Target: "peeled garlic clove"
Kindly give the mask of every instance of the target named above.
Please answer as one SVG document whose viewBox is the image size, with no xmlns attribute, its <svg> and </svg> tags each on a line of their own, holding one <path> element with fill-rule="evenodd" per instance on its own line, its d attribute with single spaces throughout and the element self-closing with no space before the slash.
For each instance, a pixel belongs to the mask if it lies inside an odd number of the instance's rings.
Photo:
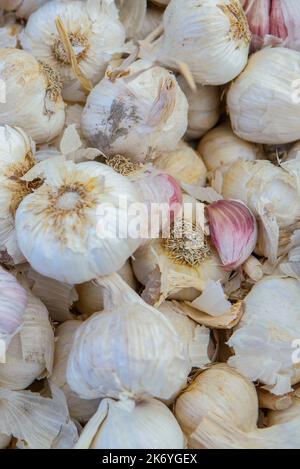
<svg viewBox="0 0 300 469">
<path fill-rule="evenodd" d="M 140 401 L 136 403 L 129 401 L 114 401 L 111 399 L 103 399 L 97 412 L 86 426 L 83 431 L 75 448 L 106 449 L 143 449 L 147 448 L 164 449 L 183 449 L 185 446 L 185 441 L 181 430 L 175 418 L 167 406 L 155 399 L 149 399 Z"/>
<path fill-rule="evenodd" d="M 206 177 L 207 171 L 205 166 L 199 153 L 198 153 L 184 141 L 180 141 L 176 149 L 172 151 L 163 152 L 155 159 L 153 163 L 155 167 L 169 174 L 179 181 L 185 183 L 200 186 L 204 186 L 206 182 Z"/>
<path fill-rule="evenodd" d="M 81 72 L 92 84 L 96 84 L 103 76 L 109 60 L 115 52 L 122 52 L 125 39 L 125 30 L 118 18 L 118 11 L 113 0 L 104 0 L 100 2 L 96 0 L 89 0 L 85 2 L 74 0 L 63 2 L 55 0 L 47 3 L 31 15 L 21 37 L 22 48 L 29 52 L 37 58 L 50 64 L 60 75 L 65 85 L 76 79 L 68 52 L 65 44 L 57 29 L 56 20 L 60 18 L 65 29 Z"/>
<path fill-rule="evenodd" d="M 241 202 L 234 200 L 220 200 L 211 204 L 206 207 L 211 237 L 220 257 L 225 270 L 232 270 L 237 268 L 245 262 L 254 250 L 257 240 L 257 226 L 256 219 L 246 205 Z"/>
<path fill-rule="evenodd" d="M 90 400 L 81 399 L 77 394 L 72 391 L 67 383 L 66 373 L 68 360 L 76 332 L 81 325 L 81 321 L 71 320 L 67 321 L 56 329 L 56 338 L 54 360 L 53 371 L 51 375 L 50 381 L 60 388 L 64 393 L 68 406 L 71 417 L 77 421 L 85 423 L 91 418 L 96 411 L 100 403 L 99 399 L 88 399 Z"/>
<path fill-rule="evenodd" d="M 253 381 L 258 380 L 265 385 L 268 390 L 274 394 L 281 395 L 291 391 L 291 383 L 299 381 L 299 364 L 293 362 L 294 351 L 293 342 L 299 338 L 300 330 L 300 324 L 298 310 L 298 306 L 300 299 L 300 292 L 298 280 L 293 279 L 268 276 L 255 284 L 245 299 L 245 313 L 228 343 L 234 349 L 235 355 L 229 359 L 229 364 L 235 367 L 242 373 Z"/>
<path fill-rule="evenodd" d="M 247 21 L 240 3 L 236 0 L 205 0 L 200 3 L 196 0 L 172 0 L 165 11 L 163 19 L 164 23 L 164 33 L 154 46 L 153 53 L 161 63 L 179 70 L 182 63 L 186 63 L 196 82 L 200 84 L 215 85 L 225 84 L 240 74 L 247 62 L 249 47 L 251 37 Z"/>
<path fill-rule="evenodd" d="M 182 340 L 187 342 L 191 362 L 193 367 L 201 368 L 211 362 L 208 355 L 208 350 L 210 338 L 210 332 L 208 328 L 203 327 L 200 326 L 182 312 L 178 304 L 170 301 L 165 301 L 158 309 L 171 323 Z"/>
<path fill-rule="evenodd" d="M 128 233 L 128 227 L 135 214 L 128 213 L 128 206 L 139 202 L 139 197 L 131 182 L 105 165 L 95 162 L 87 162 L 76 164 L 59 158 L 39 163 L 25 178 L 30 181 L 42 174 L 45 179 L 44 184 L 32 194 L 24 199 L 17 211 L 16 224 L 18 243 L 23 253 L 34 269 L 41 274 L 59 281 L 70 284 L 83 283 L 101 275 L 109 274 L 120 269 L 142 241 Z"/>
<path fill-rule="evenodd" d="M 106 396 L 119 399 L 127 396 L 136 399 L 155 397 L 162 399 L 169 399 L 177 393 L 185 383 L 191 367 L 186 344 L 181 341 L 175 330 L 167 319 L 158 311 L 145 303 L 118 275 L 100 278 L 96 281 L 105 288 L 104 305 L 104 311 L 93 315 L 82 324 L 77 331 L 69 358 L 67 372 L 67 381 L 72 390 L 84 399 L 93 399 Z M 124 368 L 124 359 L 127 364 Z"/>
<path fill-rule="evenodd" d="M 227 103 L 233 130 L 239 137 L 252 142 L 268 144 L 283 144 L 297 140 L 300 136 L 298 121 L 300 116 L 297 84 L 299 79 L 300 57 L 296 51 L 279 47 L 264 49 L 254 54 L 250 58 L 247 66 L 241 74 L 232 84 L 227 95 Z"/>
<path fill-rule="evenodd" d="M 32 294 L 28 292 L 28 301 L 26 309 L 23 316 L 23 324 L 19 333 L 13 337 L 7 350 L 5 360 L 0 365 L 0 386 L 10 389 L 17 390 L 27 388 L 35 379 L 52 372 L 52 366 L 54 347 L 54 337 L 52 328 L 48 318 L 48 313 L 44 305 L 36 298 Z"/>
<path fill-rule="evenodd" d="M 108 72 L 105 77 L 92 91 L 88 97 L 82 118 L 82 130 L 84 135 L 89 142 L 108 156 L 124 155 L 135 161 L 143 161 L 155 158 L 158 152 L 174 150 L 187 129 L 187 116 L 188 106 L 187 101 L 174 76 L 166 70 L 160 67 L 149 68 L 149 62 L 137 61 L 127 70 L 121 71 L 118 76 L 114 76 L 114 71 Z"/>
<path fill-rule="evenodd" d="M 206 134 L 200 141 L 198 148 L 198 150 L 208 170 L 213 172 L 219 169 L 223 174 L 229 169 L 230 165 L 239 160 L 255 160 L 257 156 L 257 150 L 256 146 L 237 137 L 233 132 L 229 124 L 225 123 L 220 125 L 209 131 Z"/>
<path fill-rule="evenodd" d="M 36 143 L 40 143 L 48 141 L 52 139 L 59 134 L 63 127 L 65 118 L 64 105 L 61 95 L 61 85 L 59 77 L 54 71 L 49 64 L 37 60 L 25 51 L 14 49 L 2 49 L 0 52 L 0 60 L 2 65 L 0 73 L 0 78 L 5 85 L 5 102 L 0 104 L 0 120 L 2 124 L 22 127 L 26 133 L 34 139 Z"/>
<path fill-rule="evenodd" d="M 204 86 L 198 85 L 196 90 L 191 89 L 184 77 L 180 76 L 177 79 L 180 86 L 187 98 L 189 104 L 188 123 L 188 127 L 186 137 L 190 139 L 197 139 L 201 137 L 218 122 L 220 115 L 220 89 L 215 86 Z"/>
</svg>

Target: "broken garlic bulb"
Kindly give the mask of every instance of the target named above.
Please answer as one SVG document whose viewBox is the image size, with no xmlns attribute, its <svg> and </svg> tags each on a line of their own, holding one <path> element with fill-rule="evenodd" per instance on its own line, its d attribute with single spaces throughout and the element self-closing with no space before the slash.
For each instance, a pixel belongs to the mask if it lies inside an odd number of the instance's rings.
<svg viewBox="0 0 300 469">
<path fill-rule="evenodd" d="M 171 73 L 161 67 L 150 68 L 149 62 L 137 61 L 126 70 L 116 71 L 108 71 L 105 78 L 93 89 L 88 98 L 82 117 L 82 130 L 85 137 L 93 146 L 99 149 L 107 156 L 124 155 L 132 160 L 142 162 L 156 157 L 158 152 L 174 150 L 187 129 L 187 121 L 188 103 L 175 78 Z"/>
<path fill-rule="evenodd" d="M 55 21 L 60 18 L 73 51 L 74 57 L 84 77 L 94 85 L 103 77 L 108 63 L 114 53 L 123 51 L 125 39 L 125 31 L 118 17 L 118 11 L 113 0 L 94 0 L 80 1 L 76 0 L 64 1 L 54 0 L 47 3 L 31 15 L 21 37 L 22 48 L 32 54 L 38 59 L 46 62 L 58 72 L 65 86 L 76 79 L 71 58 L 66 43 L 66 39 L 60 35 Z"/>
<path fill-rule="evenodd" d="M 57 157 L 40 163 L 27 173 L 26 180 L 30 181 L 42 176 L 44 183 L 34 193 L 24 198 L 17 211 L 16 218 L 16 227 L 18 243 L 23 254 L 34 269 L 42 275 L 70 284 L 77 284 L 91 280 L 99 275 L 105 275 L 118 271 L 141 243 L 140 239 L 129 232 L 130 222 L 136 215 L 129 212 L 128 207 L 140 201 L 134 187 L 130 181 L 107 166 L 96 162 L 87 162 L 76 164 L 61 157 Z"/>
<path fill-rule="evenodd" d="M 160 63 L 180 71 L 182 64 L 186 64 L 196 83 L 210 85 L 219 85 L 227 83 L 239 75 L 247 63 L 249 47 L 251 36 L 246 17 L 238 0 L 204 0 L 200 2 L 196 0 L 171 0 L 165 11 L 163 18 L 164 30 L 163 35 L 155 42 L 151 53 Z"/>
<path fill-rule="evenodd" d="M 117 399 L 130 398 L 137 400 L 153 397 L 161 399 L 169 399 L 176 395 L 185 384 L 191 368 L 191 364 L 186 345 L 180 338 L 171 324 L 159 311 L 146 304 L 117 274 L 107 277 L 101 277 L 97 279 L 98 284 L 104 287 L 104 311 L 95 314 L 85 321 L 77 330 L 69 357 L 67 371 L 67 381 L 71 389 L 81 397 L 87 399 L 94 399 L 104 397 L 109 397 Z"/>
<path fill-rule="evenodd" d="M 40 300 L 28 292 L 28 301 L 27 306 L 23 315 L 23 323 L 19 333 L 14 336 L 8 348 L 4 362 L 0 363 L 0 387 L 7 388 L 13 390 L 18 390 L 27 388 L 35 379 L 51 374 L 54 349 L 54 335 L 51 325 L 49 321 L 48 312 Z"/>
<path fill-rule="evenodd" d="M 179 76 L 177 80 L 188 101 L 189 106 L 188 117 L 188 128 L 185 136 L 189 139 L 198 139 L 201 137 L 218 122 L 220 115 L 220 88 L 215 86 L 206 86 L 198 85 L 196 90 L 192 90 L 183 76 Z"/>
<path fill-rule="evenodd" d="M 0 102 L 0 118 L 1 124 L 7 124 L 13 126 L 20 126 L 37 143 L 41 143 L 49 141 L 58 135 L 61 131 L 63 127 L 65 119 L 64 103 L 61 96 L 61 85 L 60 78 L 48 63 L 36 60 L 33 56 L 24 51 L 16 49 L 0 49 L 0 56 L 1 67 L 0 74 L 0 78 L 4 86 L 5 97 L 4 102 Z"/>
<path fill-rule="evenodd" d="M 111 399 L 103 399 L 98 410 L 85 427 L 75 448 L 80 449 L 163 449 L 182 449 L 186 446 L 184 436 L 174 416 L 165 404 L 155 399 L 150 399 L 142 400 L 136 403 L 130 400 L 122 401 L 115 401 Z"/>
</svg>

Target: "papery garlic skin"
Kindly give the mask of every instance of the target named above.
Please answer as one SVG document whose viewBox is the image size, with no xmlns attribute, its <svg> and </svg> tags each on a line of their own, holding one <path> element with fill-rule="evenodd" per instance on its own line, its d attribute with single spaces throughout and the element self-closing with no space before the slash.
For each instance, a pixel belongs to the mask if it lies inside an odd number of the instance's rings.
<svg viewBox="0 0 300 469">
<path fill-rule="evenodd" d="M 97 399 L 93 400 L 89 399 L 89 400 L 82 399 L 72 391 L 67 383 L 66 374 L 68 358 L 71 350 L 75 334 L 81 324 L 82 321 L 70 320 L 67 321 L 56 329 L 56 338 L 53 371 L 50 380 L 64 392 L 71 417 L 77 421 L 85 423 L 91 418 L 98 408 L 100 401 Z"/>
<path fill-rule="evenodd" d="M 294 279 L 269 276 L 256 283 L 245 299 L 245 313 L 239 325 L 229 341 L 229 345 L 234 349 L 235 355 L 229 359 L 229 363 L 254 382 L 258 380 L 266 385 L 267 389 L 274 394 L 281 395 L 291 391 L 291 383 L 299 381 L 299 364 L 293 362 L 293 341 L 298 339 L 300 332 L 300 324 L 298 310 L 300 295 L 299 283 Z"/>
<path fill-rule="evenodd" d="M 22 199 L 33 190 L 33 185 L 29 185 L 21 179 L 25 173 L 35 165 L 35 144 L 26 134 L 22 129 L 5 125 L 0 125 L 0 182 L 1 186 L 0 201 L 0 207 L 1 211 L 0 220 L 0 261 L 5 263 L 16 264 L 24 261 L 25 259 L 19 248 L 16 238 L 15 227 L 15 213 L 18 206 Z"/>
<path fill-rule="evenodd" d="M 196 185 L 205 186 L 207 172 L 206 167 L 199 153 L 198 153 L 184 141 L 180 141 L 176 149 L 168 152 L 162 152 L 153 162 L 154 166 L 164 171 L 172 176 L 179 181 L 189 184 Z"/>
<path fill-rule="evenodd" d="M 264 49 L 254 54 L 250 58 L 247 66 L 241 74 L 232 84 L 227 95 L 227 103 L 233 130 L 240 138 L 253 142 L 268 144 L 282 144 L 296 141 L 300 136 L 298 121 L 300 116 L 297 87 L 300 71 L 300 57 L 298 52 L 280 47 Z"/>
<path fill-rule="evenodd" d="M 182 449 L 186 446 L 183 434 L 175 418 L 167 406 L 155 399 L 148 399 L 135 403 L 131 401 L 114 401 L 110 399 L 104 399 L 101 403 L 98 411 L 85 428 L 75 448 L 106 449 L 164 449 Z"/>
<path fill-rule="evenodd" d="M 198 85 L 196 90 L 191 89 L 184 77 L 180 76 L 177 79 L 180 86 L 187 98 L 189 104 L 188 121 L 188 128 L 185 136 L 189 139 L 197 139 L 201 137 L 218 122 L 220 115 L 220 89 L 215 86 L 204 86 Z"/>
<path fill-rule="evenodd" d="M 211 237 L 221 259 L 225 270 L 231 270 L 236 269 L 246 261 L 253 251 L 256 245 L 257 239 L 257 223 L 255 217 L 245 204 L 235 200 L 220 200 L 207 206 L 206 209 Z"/>
<path fill-rule="evenodd" d="M 5 103 L 0 103 L 0 120 L 2 124 L 6 124 L 14 126 L 20 126 L 36 143 L 40 143 L 48 141 L 54 138 L 62 130 L 65 118 L 64 105 L 61 95 L 61 86 L 59 78 L 53 70 L 48 64 L 38 61 L 25 51 L 14 49 L 1 49 L 0 54 L 1 67 L 0 74 L 0 79 L 5 83 Z"/>
<path fill-rule="evenodd" d="M 128 212 L 129 205 L 140 202 L 138 196 L 131 182 L 105 165 L 95 162 L 75 163 L 60 158 L 40 163 L 27 175 L 28 179 L 35 179 L 37 174 L 44 173 L 45 183 L 32 194 L 24 199 L 17 210 L 16 223 L 18 242 L 23 253 L 34 269 L 41 274 L 59 281 L 71 284 L 83 283 L 101 275 L 109 274 L 119 270 L 140 244 L 141 240 L 128 232 L 128 227 L 132 218 Z M 120 197 L 127 202 L 121 206 Z"/>
<path fill-rule="evenodd" d="M 230 165 L 239 160 L 248 160 L 252 161 L 256 159 L 257 155 L 257 149 L 254 144 L 245 141 L 239 138 L 233 133 L 229 123 L 224 123 L 207 132 L 204 137 L 199 142 L 198 150 L 208 170 L 212 172 L 219 170 L 224 173 L 229 169 Z"/>
<path fill-rule="evenodd" d="M 109 79 L 109 74 L 94 88 L 88 97 L 82 118 L 82 130 L 85 137 L 93 146 L 101 150 L 105 155 L 112 156 L 119 154 L 124 155 L 134 161 L 144 161 L 155 158 L 158 152 L 171 150 L 175 149 L 177 145 L 187 128 L 187 121 L 188 103 L 175 78 L 171 73 L 161 67 L 149 68 L 149 64 L 143 61 L 138 61 L 131 66 L 128 75 L 127 71 L 113 79 Z"/>
<path fill-rule="evenodd" d="M 153 52 L 161 63 L 179 70 L 181 63 L 186 63 L 190 70 L 197 84 L 218 85 L 224 84 L 238 76 L 247 63 L 249 46 L 251 37 L 247 21 L 240 3 L 235 0 L 205 0 L 200 3 L 196 0 L 171 0 L 164 14 L 164 34 L 155 44 Z"/>
<path fill-rule="evenodd" d="M 49 0 L 2 0 L 0 5 L 4 10 L 9 11 L 14 11 L 17 17 L 22 18 L 29 18 L 30 15 L 41 6 L 47 2 Z"/>
<path fill-rule="evenodd" d="M 191 365 L 188 355 L 186 344 L 181 341 L 175 330 L 167 319 L 158 311 L 145 303 L 117 274 L 110 277 L 99 278 L 97 282 L 106 288 L 105 307 L 103 312 L 94 314 L 81 325 L 76 333 L 69 358 L 67 372 L 67 381 L 72 390 L 84 399 L 93 399 L 101 397 L 144 399 L 150 397 L 156 397 L 162 399 L 169 399 L 178 393 L 185 384 Z"/>
<path fill-rule="evenodd" d="M 77 61 L 84 76 L 95 84 L 103 77 L 107 65 L 114 52 L 122 52 L 125 39 L 125 30 L 118 18 L 118 11 L 113 0 L 88 0 L 84 2 L 75 0 L 65 2 L 54 0 L 47 3 L 30 16 L 29 20 L 21 36 L 21 42 L 23 49 L 29 52 L 37 58 L 50 64 L 60 75 L 64 84 L 68 84 L 76 78 L 72 69 L 71 62 L 57 29 L 55 22 L 58 16 L 64 25 L 73 48 Z"/>
</svg>

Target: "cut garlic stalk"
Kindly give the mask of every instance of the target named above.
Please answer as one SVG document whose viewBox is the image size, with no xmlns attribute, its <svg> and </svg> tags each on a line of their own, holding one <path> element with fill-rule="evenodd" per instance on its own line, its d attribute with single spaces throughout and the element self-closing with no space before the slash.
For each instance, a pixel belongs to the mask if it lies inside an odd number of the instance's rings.
<svg viewBox="0 0 300 469">
<path fill-rule="evenodd" d="M 107 72 L 106 77 L 93 89 L 88 98 L 82 117 L 82 126 L 83 134 L 90 143 L 108 156 L 123 155 L 135 161 L 143 161 L 155 158 L 160 151 L 174 150 L 187 129 L 187 116 L 188 106 L 187 101 L 174 76 L 166 70 L 160 67 L 150 68 L 150 63 L 143 61 L 137 61 L 128 68 L 119 72 L 112 70 Z"/>
<path fill-rule="evenodd" d="M 2 49 L 0 52 L 0 59 L 1 63 L 0 78 L 5 83 L 5 102 L 0 104 L 0 120 L 2 124 L 22 127 L 26 133 L 30 136 L 38 143 L 46 142 L 57 136 L 63 128 L 65 117 L 64 104 L 61 95 L 61 84 L 58 76 L 48 63 L 37 60 L 25 51 L 14 49 Z"/>
<path fill-rule="evenodd" d="M 161 313 L 145 303 L 118 275 L 100 278 L 96 281 L 105 288 L 104 303 L 104 312 L 96 313 L 82 324 L 77 331 L 69 358 L 67 372 L 67 381 L 72 390 L 84 399 L 93 399 L 105 396 L 120 399 L 127 397 L 137 399 L 152 397 L 163 399 L 169 399 L 176 395 L 185 384 L 191 367 L 186 344 L 180 338 L 170 323 Z"/>
</svg>

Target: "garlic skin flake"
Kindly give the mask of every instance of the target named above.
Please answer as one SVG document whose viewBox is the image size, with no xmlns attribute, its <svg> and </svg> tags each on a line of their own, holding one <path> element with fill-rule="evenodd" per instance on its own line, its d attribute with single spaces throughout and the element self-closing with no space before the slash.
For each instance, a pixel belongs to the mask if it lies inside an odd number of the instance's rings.
<svg viewBox="0 0 300 469">
<path fill-rule="evenodd" d="M 109 61 L 115 52 L 122 52 L 125 39 L 125 30 L 118 18 L 118 11 L 113 0 L 62 1 L 54 0 L 47 3 L 30 16 L 29 20 L 21 36 L 21 42 L 23 49 L 29 52 L 37 58 L 50 64 L 59 74 L 64 84 L 68 84 L 76 78 L 73 71 L 69 55 L 56 27 L 56 18 L 60 18 L 65 28 L 73 49 L 76 59 L 81 71 L 88 80 L 95 84 L 102 78 Z"/>
<path fill-rule="evenodd" d="M 294 279 L 268 276 L 255 284 L 245 299 L 245 313 L 238 326 L 228 343 L 234 349 L 235 355 L 229 359 L 229 364 L 235 367 L 244 375 L 253 381 L 260 380 L 271 393 L 278 395 L 282 395 L 292 390 L 291 385 L 299 381 L 300 377 L 299 364 L 293 362 L 293 341 L 299 339 L 300 329 L 299 311 L 298 306 L 300 299 L 300 290 L 298 281 Z"/>
<path fill-rule="evenodd" d="M 1 187 L 0 200 L 1 215 L 0 216 L 0 261 L 4 263 L 13 264 L 17 264 L 24 261 L 25 259 L 18 246 L 16 237 L 15 226 L 15 214 L 19 204 L 23 198 L 33 190 L 35 184 L 27 184 L 21 178 L 35 165 L 35 144 L 20 128 L 1 125 L 0 128 L 0 183 Z"/>
<path fill-rule="evenodd" d="M 249 47 L 251 37 L 247 21 L 240 3 L 236 0 L 204 0 L 200 3 L 196 0 L 171 0 L 164 14 L 163 20 L 164 24 L 164 34 L 154 45 L 153 55 L 163 64 L 179 70 L 182 63 L 186 63 L 196 83 L 208 85 L 219 85 L 224 84 L 238 76 L 247 63 Z"/>
<path fill-rule="evenodd" d="M 100 278 L 96 281 L 105 288 L 104 305 L 104 311 L 95 314 L 88 319 L 78 328 L 69 357 L 67 372 L 67 381 L 72 390 L 84 399 L 93 399 L 103 397 L 122 399 L 126 397 L 138 400 L 150 397 L 155 397 L 161 399 L 169 399 L 176 395 L 186 382 L 191 366 L 186 345 L 180 338 L 168 320 L 158 311 L 144 302 L 118 275 Z"/>
<path fill-rule="evenodd" d="M 136 403 L 130 400 L 124 401 L 114 401 L 111 399 L 103 399 L 98 410 L 84 429 L 78 442 L 74 448 L 78 449 L 183 449 L 185 446 L 185 440 L 182 432 L 175 418 L 166 405 L 155 399 L 149 399 L 140 401 Z"/>
<path fill-rule="evenodd" d="M 297 92 L 297 87 L 300 71 L 300 57 L 298 52 L 289 49 L 277 47 L 264 49 L 254 54 L 250 58 L 247 66 L 241 74 L 232 84 L 227 95 L 227 103 L 233 130 L 240 138 L 253 142 L 267 144 L 282 144 L 292 142 L 299 139 L 300 135 L 298 121 L 300 116 L 299 105 L 299 98 Z"/>
<path fill-rule="evenodd" d="M 150 159 L 154 159 L 158 152 L 174 150 L 187 129 L 187 121 L 188 103 L 175 78 L 171 73 L 161 67 L 149 68 L 149 63 L 142 61 L 136 61 L 128 70 L 124 70 L 114 77 L 114 71 L 107 72 L 106 76 L 92 91 L 88 97 L 82 117 L 82 132 L 91 145 L 99 149 L 107 156 L 123 155 L 133 160 L 142 162 Z"/>
<path fill-rule="evenodd" d="M 39 163 L 26 176 L 26 180 L 32 180 L 42 175 L 45 180 L 44 184 L 32 194 L 26 197 L 19 206 L 16 216 L 16 227 L 19 246 L 32 267 L 42 275 L 70 284 L 83 283 L 101 275 L 109 274 L 119 270 L 140 244 L 141 240 L 130 236 L 127 231 L 123 237 L 116 231 L 119 223 L 122 230 L 127 228 L 131 219 L 126 206 L 122 207 L 119 202 L 121 195 L 129 205 L 140 201 L 132 183 L 105 165 L 95 162 L 87 162 L 76 164 L 59 157 Z"/>
<path fill-rule="evenodd" d="M 63 127 L 65 118 L 64 103 L 61 96 L 61 85 L 59 77 L 47 63 L 37 61 L 36 59 L 26 52 L 18 49 L 0 49 L 0 78 L 5 84 L 5 103 L 0 103 L 0 120 L 2 124 L 7 124 L 13 126 L 20 126 L 37 143 L 41 143 L 49 141 L 58 135 L 61 131 Z"/>
</svg>

